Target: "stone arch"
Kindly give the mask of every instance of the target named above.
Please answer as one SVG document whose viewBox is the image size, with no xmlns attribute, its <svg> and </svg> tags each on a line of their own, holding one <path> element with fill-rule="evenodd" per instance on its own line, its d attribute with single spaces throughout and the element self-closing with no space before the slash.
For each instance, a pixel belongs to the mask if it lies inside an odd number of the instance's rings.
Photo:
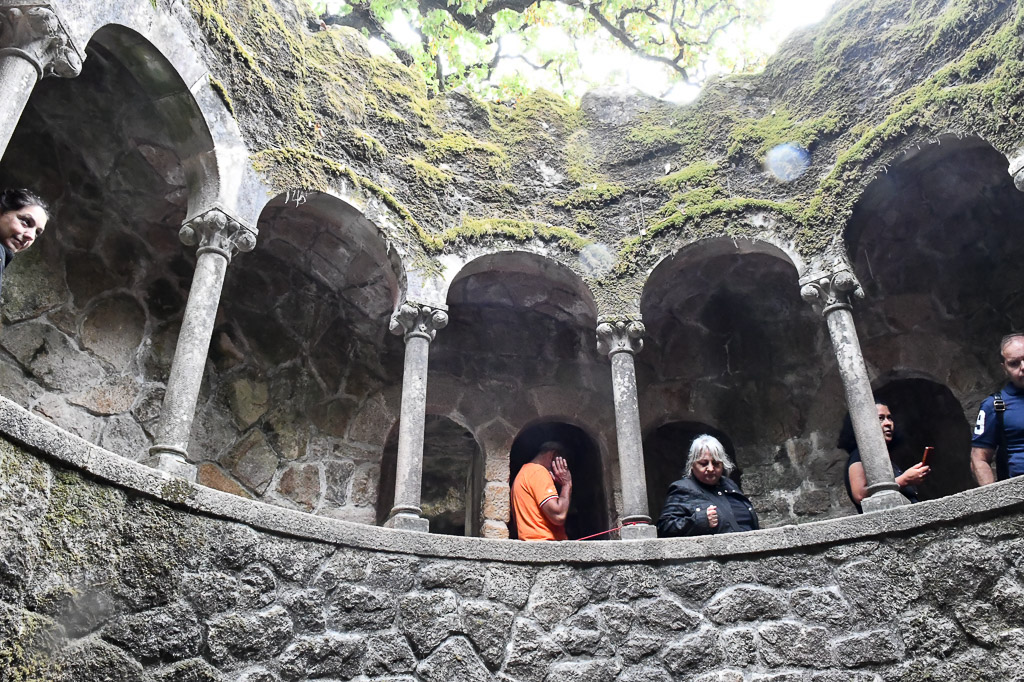
<svg viewBox="0 0 1024 682">
<path fill-rule="evenodd" d="M 98 24 L 85 30 L 90 46 L 99 46 L 117 58 L 151 96 L 154 108 L 163 117 L 177 142 L 188 188 L 187 220 L 213 209 L 222 210 L 247 227 L 254 227 L 267 193 L 265 185 L 252 168 L 248 151 L 233 115 L 216 89 L 211 75 L 192 45 L 192 39 L 184 33 L 180 24 L 160 14 L 146 22 L 136 15 L 124 15 L 115 7 L 87 15 L 98 19 Z"/>
<path fill-rule="evenodd" d="M 606 470 L 599 444 L 589 431 L 578 425 L 549 416 L 535 421 L 522 429 L 516 437 L 510 452 L 509 485 L 513 482 L 521 467 L 535 456 L 541 443 L 552 440 L 561 442 L 567 449 L 567 463 L 573 476 L 573 495 L 566 523 L 566 532 L 571 541 L 610 529 L 613 517 L 609 512 L 605 483 Z M 607 539 L 606 535 L 597 539 Z M 514 520 L 510 525 L 514 528 Z"/>
<path fill-rule="evenodd" d="M 703 434 L 712 435 L 722 443 L 727 453 L 737 466 L 731 478 L 741 484 L 740 464 L 736 460 L 735 449 L 731 440 L 724 432 L 698 420 L 669 420 L 650 430 L 643 439 L 644 457 L 649 509 L 651 518 L 656 521 L 663 506 L 668 486 L 688 473 L 684 469 L 690 445 L 695 438 Z"/>
<path fill-rule="evenodd" d="M 693 244 L 661 262 L 646 282 L 639 307 L 647 330 L 644 349 L 635 357 L 642 424 L 651 428 L 691 414 L 729 435 L 737 458 L 744 463 L 746 491 L 758 509 L 773 510 L 763 518 L 764 525 L 795 522 L 797 511 L 809 508 L 806 518 L 832 512 L 832 500 L 794 507 L 788 502 L 835 484 L 827 467 L 811 466 L 812 462 L 835 457 L 817 433 L 834 427 L 814 417 L 823 370 L 834 363 L 830 342 L 820 318 L 800 297 L 797 268 L 803 266 L 775 244 L 754 240 L 712 239 Z M 649 495 L 664 493 L 661 483 L 648 489 Z M 842 401 L 841 390 L 830 399 Z"/>
<path fill-rule="evenodd" d="M 483 490 L 483 452 L 473 433 L 464 425 L 447 416 L 427 414 L 424 432 L 423 472 L 421 499 L 422 517 L 428 519 L 431 533 L 451 535 L 479 536 L 481 531 L 481 509 Z M 395 470 L 398 442 L 398 423 L 396 422 L 388 437 L 383 451 L 376 509 L 376 523 L 381 526 L 386 521 L 394 502 Z"/>
<path fill-rule="evenodd" d="M 373 522 L 383 442 L 397 415 L 388 400 L 401 389 L 402 377 L 402 340 L 388 333 L 388 323 L 405 283 L 402 264 L 374 224 L 350 204 L 331 194 L 313 193 L 279 195 L 267 204 L 259 220 L 261 237 L 255 250 L 239 258 L 227 272 L 209 356 L 213 367 L 206 375 L 197 420 L 201 440 L 189 451 L 200 461 L 200 483 L 237 485 L 256 498 L 287 505 L 293 504 L 353 520 Z"/>
<path fill-rule="evenodd" d="M 906 146 L 885 173 L 875 177 L 860 196 L 843 234 L 853 268 L 865 291 L 867 299 L 853 308 L 865 359 L 877 375 L 911 371 L 922 372 L 936 382 L 949 387 L 971 421 L 981 399 L 1003 381 L 996 345 L 1005 332 L 1023 327 L 1024 255 L 1018 218 L 1024 210 L 1024 197 L 1008 174 L 1006 157 L 986 140 L 976 136 L 943 135 L 929 144 Z"/>
<path fill-rule="evenodd" d="M 925 446 L 932 446 L 936 449 L 928 459 L 932 473 L 919 488 L 920 500 L 935 499 L 976 487 L 970 469 L 970 455 L 971 425 L 954 394 L 947 386 L 916 374 L 896 373 L 876 382 L 875 394 L 877 399 L 887 404 L 892 412 L 897 425 L 898 441 L 893 446 L 893 460 L 904 469 L 920 462 Z"/>
<path fill-rule="evenodd" d="M 448 280 L 444 291 L 446 300 L 451 297 L 451 289 L 458 282 L 474 275 L 485 273 L 505 273 L 544 279 L 552 282 L 566 290 L 571 296 L 562 304 L 571 304 L 573 297 L 577 303 L 576 315 L 597 319 L 597 307 L 593 293 L 581 277 L 567 266 L 544 255 L 524 250 L 515 250 L 483 254 L 451 267 L 452 277 Z"/>
<path fill-rule="evenodd" d="M 177 233 L 203 191 L 223 195 L 224 153 L 238 151 L 237 173 L 252 175 L 237 128 L 222 150 L 210 121 L 220 116 L 224 131 L 235 124 L 222 110 L 203 109 L 188 87 L 179 65 L 196 57 L 177 22 L 168 23 L 180 49 L 159 48 L 147 36 L 126 25 L 112 22 L 82 31 L 76 41 L 89 47 L 80 76 L 68 79 L 44 79 L 37 84 L 0 166 L 0 180 L 6 185 L 32 185 L 53 203 L 54 217 L 46 237 L 7 274 L 7 294 L 17 299 L 4 307 L 9 320 L 25 324 L 0 343 L 19 349 L 26 333 L 45 342 L 47 356 L 79 379 L 73 388 L 47 378 L 53 371 L 25 354 L 11 356 L 21 372 L 5 372 L 4 390 L 79 435 L 129 458 L 143 459 L 152 437 L 193 270 L 194 253 L 182 247 Z M 239 196 L 219 202 L 222 210 L 245 213 L 240 207 L 250 199 Z M 110 8 L 84 13 L 92 20 Z"/>
</svg>

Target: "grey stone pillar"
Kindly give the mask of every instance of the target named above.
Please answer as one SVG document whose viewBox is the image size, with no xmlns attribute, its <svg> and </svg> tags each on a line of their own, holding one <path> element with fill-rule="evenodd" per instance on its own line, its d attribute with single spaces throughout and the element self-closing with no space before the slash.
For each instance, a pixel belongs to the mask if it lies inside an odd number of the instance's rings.
<svg viewBox="0 0 1024 682">
<path fill-rule="evenodd" d="M 428 533 L 429 521 L 421 517 L 421 493 L 429 347 L 438 330 L 446 326 L 448 321 L 447 313 L 442 309 L 405 301 L 393 315 L 389 326 L 393 334 L 403 335 L 405 343 L 405 355 L 396 471 L 394 505 L 384 526 Z"/>
<path fill-rule="evenodd" d="M 74 45 L 69 32 L 48 2 L 0 0 L 0 91 L 3 95 L 0 99 L 0 158 L 5 151 L 36 83 L 46 76 L 76 77 L 80 72 L 85 54 Z"/>
<path fill-rule="evenodd" d="M 845 393 L 846 400 L 866 476 L 868 497 L 861 502 L 865 512 L 898 507 L 910 502 L 899 492 L 884 438 L 880 427 L 869 378 L 853 320 L 851 301 L 854 297 L 863 298 L 863 292 L 853 273 L 844 267 L 829 275 L 805 282 L 800 295 L 823 314 L 828 327 Z"/>
<path fill-rule="evenodd" d="M 648 513 L 646 480 L 634 363 L 634 355 L 643 348 L 644 325 L 638 320 L 616 320 L 601 318 L 596 330 L 599 352 L 608 354 L 612 369 L 612 380 L 617 442 L 623 504 L 621 519 L 624 526 L 619 533 L 622 539 L 654 538 L 658 535 Z"/>
<path fill-rule="evenodd" d="M 227 266 L 236 251 L 249 252 L 255 247 L 255 233 L 215 208 L 187 222 L 180 230 L 179 237 L 187 245 L 199 244 L 196 268 L 178 339 L 158 425 L 156 443 L 150 450 L 150 465 L 194 481 L 197 469 L 187 462 L 187 449 L 197 402 Z"/>
</svg>

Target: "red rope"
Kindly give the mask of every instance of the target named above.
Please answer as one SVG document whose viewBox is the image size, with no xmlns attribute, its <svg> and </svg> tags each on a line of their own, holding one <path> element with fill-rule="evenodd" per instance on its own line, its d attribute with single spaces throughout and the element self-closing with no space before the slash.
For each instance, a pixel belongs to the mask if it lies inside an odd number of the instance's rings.
<svg viewBox="0 0 1024 682">
<path fill-rule="evenodd" d="M 627 526 L 638 525 L 647 525 L 640 522 L 630 522 L 616 528 L 611 529 L 590 535 L 578 539 L 575 541 L 583 541 L 618 531 Z"/>
</svg>

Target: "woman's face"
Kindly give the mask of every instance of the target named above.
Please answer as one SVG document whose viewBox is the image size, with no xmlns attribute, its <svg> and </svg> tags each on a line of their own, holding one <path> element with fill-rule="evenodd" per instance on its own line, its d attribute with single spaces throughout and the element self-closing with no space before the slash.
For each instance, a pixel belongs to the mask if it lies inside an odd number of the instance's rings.
<svg viewBox="0 0 1024 682">
<path fill-rule="evenodd" d="M 879 420 L 884 438 L 887 443 L 891 443 L 894 431 L 894 423 L 891 412 L 887 406 L 882 404 L 877 404 L 876 406 Z"/>
<path fill-rule="evenodd" d="M 47 214 L 39 205 L 31 205 L 21 208 L 8 211 L 0 214 L 0 242 L 13 252 L 17 253 L 26 249 L 41 235 L 47 222 Z"/>
<path fill-rule="evenodd" d="M 706 485 L 717 485 L 723 474 L 724 469 L 723 464 L 712 459 L 711 455 L 707 451 L 703 451 L 694 462 L 692 466 L 691 473 L 698 481 Z"/>
</svg>

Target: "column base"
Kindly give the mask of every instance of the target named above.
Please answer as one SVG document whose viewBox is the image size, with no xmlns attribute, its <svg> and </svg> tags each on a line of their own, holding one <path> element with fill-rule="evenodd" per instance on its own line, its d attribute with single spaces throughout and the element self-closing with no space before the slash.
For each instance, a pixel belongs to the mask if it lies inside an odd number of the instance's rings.
<svg viewBox="0 0 1024 682">
<path fill-rule="evenodd" d="M 196 466 L 190 463 L 185 459 L 184 454 L 163 446 L 154 446 L 149 450 L 150 456 L 142 462 L 156 469 L 184 479 L 190 482 L 196 482 L 198 470 Z"/>
<path fill-rule="evenodd" d="M 429 533 L 429 520 L 421 517 L 408 514 L 398 514 L 389 518 L 384 524 L 385 527 L 416 532 Z"/>
<path fill-rule="evenodd" d="M 881 490 L 863 499 L 861 503 L 862 508 L 865 513 L 892 509 L 911 504 L 909 500 L 897 490 Z"/>
<path fill-rule="evenodd" d="M 629 540 L 650 539 L 657 538 L 657 529 L 654 525 L 648 524 L 635 524 L 622 527 L 619 532 L 621 540 Z"/>
</svg>

